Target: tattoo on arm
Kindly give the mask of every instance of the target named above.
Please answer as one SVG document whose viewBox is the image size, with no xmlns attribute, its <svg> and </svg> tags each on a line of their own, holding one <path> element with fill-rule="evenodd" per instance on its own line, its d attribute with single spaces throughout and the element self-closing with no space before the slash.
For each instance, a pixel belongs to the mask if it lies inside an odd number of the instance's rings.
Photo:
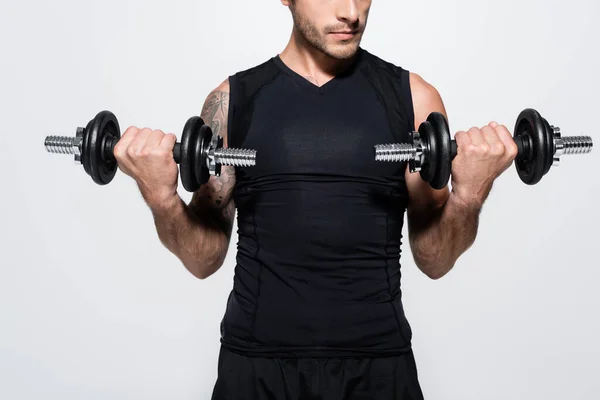
<svg viewBox="0 0 600 400">
<path fill-rule="evenodd" d="M 205 103 L 201 115 L 202 119 L 211 127 L 213 134 L 223 136 L 221 133 L 222 127 L 226 127 L 228 115 L 229 92 L 217 90 L 211 93 Z"/>
<path fill-rule="evenodd" d="M 235 205 L 231 198 L 235 183 L 235 168 L 231 166 L 222 166 L 220 177 L 211 176 L 206 184 L 202 185 L 199 190 L 195 192 L 190 203 L 190 208 L 199 219 L 220 229 L 230 238 L 235 212 Z M 229 89 L 223 90 L 219 88 L 210 93 L 205 102 L 200 116 L 211 129 L 214 135 L 224 136 L 224 146 L 227 146 L 227 128 L 229 105 Z"/>
</svg>

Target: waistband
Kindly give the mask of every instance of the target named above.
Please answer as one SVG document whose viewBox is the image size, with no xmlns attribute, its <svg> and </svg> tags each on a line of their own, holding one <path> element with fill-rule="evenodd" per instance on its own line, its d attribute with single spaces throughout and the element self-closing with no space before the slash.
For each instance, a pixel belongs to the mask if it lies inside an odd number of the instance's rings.
<svg viewBox="0 0 600 400">
<path fill-rule="evenodd" d="M 331 347 L 274 347 L 264 346 L 252 348 L 238 346 L 225 342 L 221 337 L 220 342 L 222 347 L 237 354 L 250 357 L 271 358 L 371 358 L 388 357 L 401 355 L 412 352 L 412 348 L 411 344 L 400 348 L 378 349 L 345 348 Z"/>
</svg>

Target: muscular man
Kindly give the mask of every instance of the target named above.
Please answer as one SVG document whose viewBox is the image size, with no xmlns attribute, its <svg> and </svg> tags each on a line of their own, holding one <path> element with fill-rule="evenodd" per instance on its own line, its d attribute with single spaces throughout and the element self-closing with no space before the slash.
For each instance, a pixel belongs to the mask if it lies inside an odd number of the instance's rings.
<svg viewBox="0 0 600 400">
<path fill-rule="evenodd" d="M 121 169 L 134 178 L 152 211 L 160 240 L 196 278 L 206 279 L 221 267 L 226 255 L 237 208 L 239 235 L 234 284 L 221 325 L 221 345 L 213 400 L 270 399 L 423 399 L 411 344 L 412 331 L 403 311 L 400 284 L 400 255 L 404 212 L 407 216 L 410 247 L 417 267 L 431 279 L 442 278 L 476 238 L 479 213 L 495 179 L 510 165 L 518 150 L 506 128 L 494 123 L 455 134 L 459 152 L 452 165 L 452 189 L 434 190 L 403 164 L 374 162 L 374 144 L 408 140 L 410 134 L 432 111 L 446 112 L 437 90 L 416 74 L 376 57 L 359 46 L 371 4 L 370 0 L 281 0 L 291 11 L 295 27 L 285 50 L 259 65 L 230 76 L 207 97 L 201 116 L 229 146 L 257 149 L 257 166 L 245 169 L 223 168 L 220 177 L 211 177 L 186 205 L 177 194 L 177 167 L 170 154 L 176 138 L 159 130 L 128 128 L 114 150 Z"/>
</svg>

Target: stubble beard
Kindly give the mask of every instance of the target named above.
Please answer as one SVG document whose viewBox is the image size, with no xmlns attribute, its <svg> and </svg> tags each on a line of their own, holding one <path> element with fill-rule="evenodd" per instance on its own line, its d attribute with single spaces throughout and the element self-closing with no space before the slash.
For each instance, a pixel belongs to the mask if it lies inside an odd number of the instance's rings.
<svg viewBox="0 0 600 400">
<path fill-rule="evenodd" d="M 324 54 L 336 60 L 348 60 L 355 56 L 359 48 L 361 36 L 355 37 L 345 42 L 339 42 L 339 45 L 330 45 L 327 41 L 327 33 L 321 33 L 318 29 L 312 22 L 300 15 L 291 7 L 292 16 L 296 30 L 307 43 Z M 331 30 L 330 29 L 325 29 L 326 32 Z"/>
</svg>

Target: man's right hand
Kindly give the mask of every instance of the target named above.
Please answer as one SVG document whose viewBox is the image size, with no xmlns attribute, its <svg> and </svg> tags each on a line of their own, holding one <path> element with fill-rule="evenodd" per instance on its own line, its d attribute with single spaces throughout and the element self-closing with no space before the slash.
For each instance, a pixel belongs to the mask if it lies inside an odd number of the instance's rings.
<svg viewBox="0 0 600 400">
<path fill-rule="evenodd" d="M 114 149 L 114 154 L 120 170 L 135 180 L 144 199 L 150 208 L 161 208 L 173 202 L 177 197 L 178 173 L 178 167 L 173 157 L 173 150 L 177 137 L 172 133 L 166 134 L 160 130 L 152 130 L 148 128 L 140 129 L 132 125 L 123 134 Z"/>
</svg>

